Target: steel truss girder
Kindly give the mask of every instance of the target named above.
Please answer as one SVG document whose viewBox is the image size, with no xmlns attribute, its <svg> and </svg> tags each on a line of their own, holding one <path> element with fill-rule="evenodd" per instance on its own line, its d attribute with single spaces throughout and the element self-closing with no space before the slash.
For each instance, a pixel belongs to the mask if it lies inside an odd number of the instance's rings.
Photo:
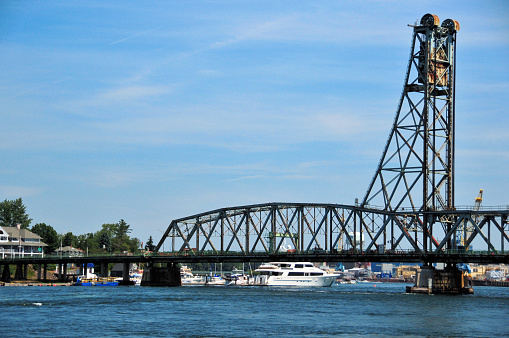
<svg viewBox="0 0 509 338">
<path fill-rule="evenodd" d="M 356 206 L 331 204 L 271 203 L 221 209 L 172 221 L 156 248 L 157 252 L 168 237 L 178 244 L 171 251 L 182 252 L 186 251 L 193 255 L 205 254 L 214 255 L 233 253 L 243 255 L 258 253 L 272 254 L 287 250 L 302 254 L 350 252 L 370 254 L 374 252 L 389 252 L 405 250 L 423 255 L 430 254 L 442 254 L 450 249 L 447 244 L 453 241 L 462 222 L 468 222 L 474 229 L 466 240 L 467 246 L 477 239 L 487 247 L 487 251 L 497 253 L 509 247 L 509 230 L 508 221 L 509 209 L 497 211 L 467 211 L 393 212 Z M 200 243 L 200 237 L 205 239 L 200 246 L 193 246 L 193 241 Z M 290 249 L 286 244 L 286 239 L 290 240 Z M 218 243 L 229 243 L 226 247 Z M 494 241 L 501 241 L 498 245 Z"/>
</svg>

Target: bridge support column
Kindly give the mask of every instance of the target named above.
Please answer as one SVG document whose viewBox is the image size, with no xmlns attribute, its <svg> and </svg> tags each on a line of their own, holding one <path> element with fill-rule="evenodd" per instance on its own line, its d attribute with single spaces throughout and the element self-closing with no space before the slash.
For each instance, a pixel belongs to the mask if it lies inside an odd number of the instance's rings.
<svg viewBox="0 0 509 338">
<path fill-rule="evenodd" d="M 1 277 L 1 281 L 5 282 L 9 282 L 11 278 L 10 277 L 10 266 L 8 264 L 4 264 L 3 267 Z"/>
<path fill-rule="evenodd" d="M 104 277 L 109 277 L 108 264 L 106 263 L 102 263 L 100 264 L 101 276 Z"/>
<path fill-rule="evenodd" d="M 23 278 L 24 280 L 28 280 L 28 264 L 24 264 L 23 267 Z"/>
<path fill-rule="evenodd" d="M 43 266 L 43 281 L 47 281 L 47 263 L 44 263 Z"/>
<path fill-rule="evenodd" d="M 40 264 L 38 264 L 37 273 L 37 280 L 41 281 L 39 280 L 41 280 L 42 270 L 42 265 Z"/>
<path fill-rule="evenodd" d="M 124 262 L 123 264 L 122 277 L 122 281 L 118 284 L 121 285 L 134 285 L 134 281 L 133 283 L 130 279 L 129 271 L 130 267 L 130 263 L 128 263 Z"/>
<path fill-rule="evenodd" d="M 123 282 L 128 282 L 130 281 L 129 276 L 129 263 L 123 263 Z"/>
<path fill-rule="evenodd" d="M 17 280 L 22 280 L 24 279 L 23 266 L 24 268 L 23 264 L 17 264 L 14 279 Z"/>
<path fill-rule="evenodd" d="M 466 274 L 453 265 L 449 265 L 443 270 L 437 270 L 433 267 L 429 265 L 423 265 L 419 271 L 417 271 L 416 279 L 416 283 L 413 287 L 407 286 L 406 291 L 408 293 L 442 294 L 473 294 L 473 290 L 471 281 Z"/>
<path fill-rule="evenodd" d="M 58 280 L 61 281 L 62 281 L 62 275 L 63 265 L 62 263 L 58 263 Z"/>
<path fill-rule="evenodd" d="M 63 281 L 67 281 L 67 265 L 69 264 L 65 263 L 63 265 Z"/>
<path fill-rule="evenodd" d="M 144 269 L 141 284 L 143 286 L 181 286 L 180 268 L 175 264 L 171 263 L 167 263 L 167 267 L 154 267 L 154 263 L 150 262 Z"/>
</svg>

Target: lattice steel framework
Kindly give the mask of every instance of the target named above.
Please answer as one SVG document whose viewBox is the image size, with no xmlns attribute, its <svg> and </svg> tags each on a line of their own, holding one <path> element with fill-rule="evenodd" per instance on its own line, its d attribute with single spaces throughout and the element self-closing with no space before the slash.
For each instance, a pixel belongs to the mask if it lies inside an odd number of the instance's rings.
<svg viewBox="0 0 509 338">
<path fill-rule="evenodd" d="M 167 237 L 172 239 L 172 251 L 187 251 L 191 254 L 199 254 L 205 252 L 221 254 L 229 252 L 239 254 L 286 252 L 310 253 L 325 252 L 366 252 L 409 251 L 423 253 L 422 222 L 423 216 L 422 212 L 390 212 L 353 206 L 329 204 L 271 203 L 220 209 L 172 221 L 158 245 L 156 251 Z M 454 216 L 455 221 L 449 229 L 442 226 L 441 219 L 444 215 L 444 211 L 434 211 L 425 213 L 430 221 L 429 239 L 432 243 L 432 252 L 438 253 L 448 249 L 449 242 L 456 239 L 458 229 L 468 222 L 475 230 L 465 238 L 468 246 L 477 237 L 481 238 L 479 249 L 494 253 L 509 249 L 509 225 L 508 220 L 509 210 L 478 211 L 469 210 L 457 211 L 447 211 L 446 214 Z"/>
<path fill-rule="evenodd" d="M 452 210 L 454 203 L 454 179 L 453 175 L 454 145 L 454 102 L 456 33 L 459 29 L 459 23 L 448 18 L 440 27 L 438 17 L 427 13 L 414 28 L 411 50 L 403 91 L 398 106 L 394 123 L 376 172 L 361 205 L 366 206 L 371 204 L 382 206 L 384 210 L 395 211 L 401 208 L 413 211 Z"/>
<path fill-rule="evenodd" d="M 157 252 L 167 238 L 171 239 L 172 251 L 188 251 L 190 255 L 211 254 L 241 254 L 287 252 L 310 253 L 324 252 L 331 253 L 345 252 L 366 253 L 406 250 L 422 254 L 425 262 L 427 253 L 442 253 L 456 249 L 457 239 L 460 235 L 467 248 L 476 239 L 478 249 L 497 254 L 509 248 L 508 223 L 509 207 L 483 210 L 466 209 L 459 211 L 454 209 L 454 100 L 456 33 L 459 29 L 459 23 L 448 18 L 440 27 L 438 17 L 427 13 L 413 28 L 412 46 L 402 95 L 398 105 L 395 120 L 376 172 L 360 205 L 272 203 L 220 209 L 172 221 L 157 246 Z"/>
</svg>

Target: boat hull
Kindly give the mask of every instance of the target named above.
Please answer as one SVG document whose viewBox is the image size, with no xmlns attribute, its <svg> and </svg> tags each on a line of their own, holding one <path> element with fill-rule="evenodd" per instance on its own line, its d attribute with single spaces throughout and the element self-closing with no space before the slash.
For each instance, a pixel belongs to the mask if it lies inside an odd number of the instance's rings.
<svg viewBox="0 0 509 338">
<path fill-rule="evenodd" d="M 268 286 L 293 286 L 316 287 L 330 287 L 340 275 L 327 273 L 310 262 L 271 262 L 260 265 L 255 271 L 256 274 L 253 285 Z"/>
<path fill-rule="evenodd" d="M 109 277 L 104 278 L 82 279 L 81 278 L 76 282 L 71 285 L 75 286 L 118 286 L 119 282 L 110 277 Z"/>
<path fill-rule="evenodd" d="M 323 276 L 298 277 L 286 276 L 256 276 L 253 285 L 264 286 L 284 286 L 323 287 L 329 287 L 333 284 L 337 277 L 336 275 L 327 275 Z"/>
</svg>

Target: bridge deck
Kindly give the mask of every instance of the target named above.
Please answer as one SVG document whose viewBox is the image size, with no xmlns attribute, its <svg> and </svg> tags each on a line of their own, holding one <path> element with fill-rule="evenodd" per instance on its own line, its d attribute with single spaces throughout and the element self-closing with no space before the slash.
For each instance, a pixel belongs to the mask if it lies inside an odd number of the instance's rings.
<svg viewBox="0 0 509 338">
<path fill-rule="evenodd" d="M 241 252 L 216 253 L 204 252 L 165 252 L 141 255 L 123 256 L 109 255 L 99 256 L 65 257 L 50 256 L 42 258 L 17 258 L 0 260 L 0 265 L 9 264 L 38 264 L 95 263 L 146 263 L 150 262 L 159 263 L 229 263 L 246 262 L 291 261 L 330 262 L 403 262 L 413 263 L 432 262 L 455 263 L 502 264 L 509 264 L 509 251 L 495 253 L 487 251 L 427 253 L 404 252 L 376 253 L 331 253 L 327 252 L 315 253 L 253 253 L 245 254 Z"/>
</svg>

